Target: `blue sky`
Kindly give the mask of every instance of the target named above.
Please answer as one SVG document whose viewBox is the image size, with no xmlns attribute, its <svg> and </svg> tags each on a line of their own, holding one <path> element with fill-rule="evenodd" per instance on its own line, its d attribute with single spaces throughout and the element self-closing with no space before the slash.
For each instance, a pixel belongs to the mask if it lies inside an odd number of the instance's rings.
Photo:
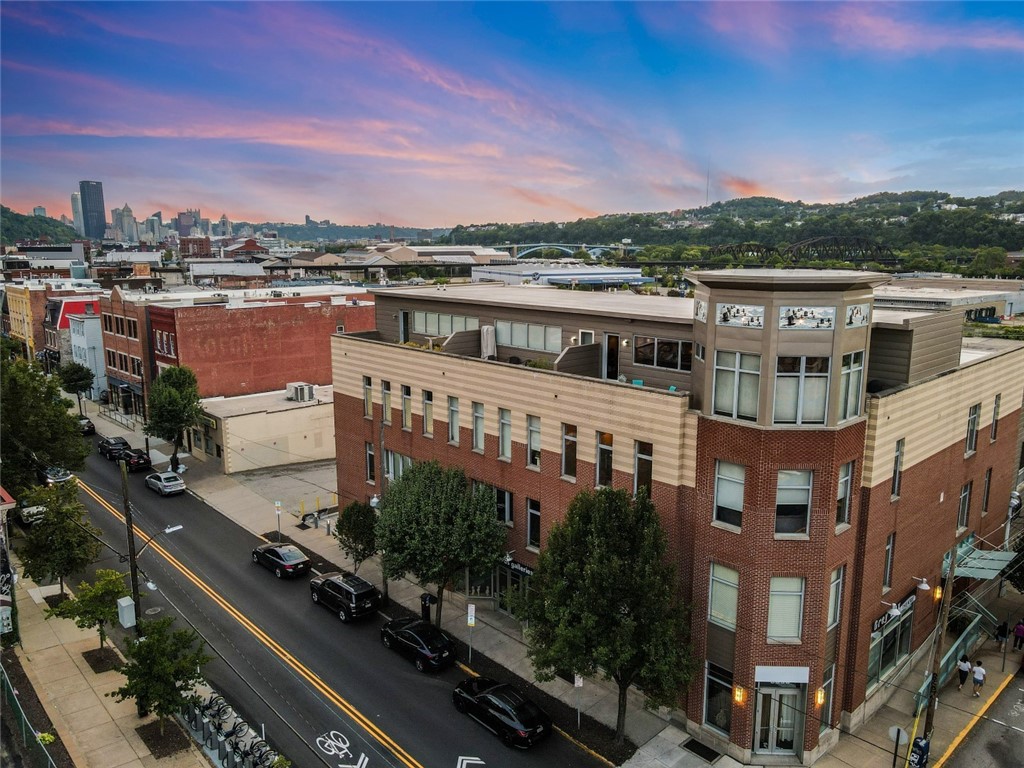
<svg viewBox="0 0 1024 768">
<path fill-rule="evenodd" d="M 305 214 L 338 222 L 439 226 L 497 221 L 567 220 L 613 212 L 671 210 L 753 194 L 831 203 L 881 191 L 933 189 L 974 197 L 1024 185 L 1024 4 L 975 2 L 403 3 L 229 2 L 30 3 L 7 0 L 0 6 L 0 199 L 21 213 L 43 204 L 50 215 L 70 214 L 70 197 L 80 179 L 101 180 L 108 209 L 128 203 L 139 217 L 200 207 L 206 217 L 258 221 L 301 221 Z"/>
</svg>

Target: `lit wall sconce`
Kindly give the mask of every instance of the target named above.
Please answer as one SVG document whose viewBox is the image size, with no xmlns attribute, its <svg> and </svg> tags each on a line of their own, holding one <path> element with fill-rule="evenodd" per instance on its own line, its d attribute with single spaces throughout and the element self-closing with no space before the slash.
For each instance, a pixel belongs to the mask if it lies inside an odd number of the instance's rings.
<svg viewBox="0 0 1024 768">
<path fill-rule="evenodd" d="M 936 602 L 940 601 L 942 599 L 943 591 L 943 586 L 937 586 L 933 588 L 933 597 Z"/>
<path fill-rule="evenodd" d="M 733 697 L 735 703 L 741 705 L 745 704 L 747 697 L 747 693 L 746 689 L 736 684 L 733 688 Z"/>
<path fill-rule="evenodd" d="M 572 344 L 576 344 L 577 340 L 577 336 L 572 336 L 571 338 L 571 342 Z"/>
<path fill-rule="evenodd" d="M 623 339 L 621 343 L 622 348 L 623 347 L 628 347 L 630 343 L 628 339 Z"/>
<path fill-rule="evenodd" d="M 885 614 L 892 619 L 899 618 L 901 615 L 901 611 L 899 607 L 894 603 L 890 603 L 885 601 L 881 601 L 881 604 L 889 606 L 889 610 Z"/>
<path fill-rule="evenodd" d="M 815 695 L 815 703 L 817 707 L 821 707 L 825 703 L 826 693 L 825 688 L 818 688 Z"/>
</svg>

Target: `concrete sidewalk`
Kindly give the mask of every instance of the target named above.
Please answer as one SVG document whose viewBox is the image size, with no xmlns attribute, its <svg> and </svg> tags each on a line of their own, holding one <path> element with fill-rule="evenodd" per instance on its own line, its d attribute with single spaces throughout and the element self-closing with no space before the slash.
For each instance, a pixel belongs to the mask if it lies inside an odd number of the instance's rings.
<svg viewBox="0 0 1024 768">
<path fill-rule="evenodd" d="M 221 475 L 217 462 L 204 463 L 186 455 L 182 459 L 188 469 L 184 477 L 191 491 L 231 520 L 260 536 L 278 529 L 274 501 L 281 501 L 284 511 L 280 518 L 281 531 L 306 550 L 344 566 L 351 566 L 328 531 L 329 517 L 313 528 L 303 524 L 299 510 L 312 511 L 311 494 L 327 499 L 337 488 L 333 461 L 230 476 Z M 910 732 L 914 726 L 913 691 L 926 679 L 927 655 L 907 676 L 889 701 L 854 734 L 841 733 L 838 745 L 814 764 L 826 768 L 841 768 L 891 765 L 893 744 L 887 732 L 895 724 Z M 940 692 L 929 763 L 937 768 L 1021 665 L 1023 653 L 1008 652 L 1004 673 L 991 641 L 974 655 L 985 660 L 989 675 L 983 698 L 976 699 L 949 684 Z M 645 710 L 641 696 L 630 693 L 626 727 L 628 737 L 641 748 L 625 765 L 629 768 L 703 768 L 711 763 L 683 747 L 691 737 L 665 714 Z M 478 599 L 477 620 L 472 636 L 472 648 L 575 708 L 578 692 L 566 681 L 536 682 L 518 621 L 487 608 L 485 599 Z M 587 678 L 581 693 L 581 711 L 614 728 L 617 708 L 617 691 L 613 684 Z M 443 628 L 469 644 L 465 597 L 450 592 L 446 597 Z M 421 586 L 403 579 L 389 584 L 389 597 L 418 613 Z M 991 608 L 997 616 L 1024 617 L 1024 597 L 1008 587 L 1008 595 L 995 600 Z M 93 417 L 102 436 L 125 435 L 135 446 L 142 445 L 142 435 L 101 417 Z M 169 461 L 169 445 L 151 439 L 150 445 L 155 467 Z M 365 562 L 359 573 L 379 585 L 380 577 L 375 563 Z M 714 758 L 713 764 L 722 768 L 741 765 L 729 756 Z"/>
</svg>

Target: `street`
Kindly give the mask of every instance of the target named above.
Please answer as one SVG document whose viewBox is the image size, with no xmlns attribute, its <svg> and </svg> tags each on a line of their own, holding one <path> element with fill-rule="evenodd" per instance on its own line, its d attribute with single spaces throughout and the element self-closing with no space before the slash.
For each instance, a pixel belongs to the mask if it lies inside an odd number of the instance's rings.
<svg viewBox="0 0 1024 768">
<path fill-rule="evenodd" d="M 383 615 L 343 626 L 333 614 L 311 603 L 307 579 L 281 580 L 251 562 L 250 552 L 262 540 L 226 519 L 191 494 L 163 498 L 145 488 L 142 471 L 128 480 L 139 549 L 150 536 L 157 536 L 139 557 L 140 568 L 159 586 L 155 593 L 141 587 L 143 616 L 182 615 L 204 638 L 214 659 L 205 669 L 208 680 L 250 723 L 297 766 L 457 766 L 461 758 L 475 758 L 483 762 L 463 764 L 501 766 L 597 766 L 605 764 L 557 735 L 528 752 L 507 749 L 489 732 L 453 709 L 451 691 L 466 675 L 457 667 L 438 674 L 420 674 L 411 664 L 382 646 L 379 633 Z M 81 473 L 84 503 L 106 542 L 122 553 L 127 551 L 118 466 L 94 453 Z M 127 569 L 115 553 L 105 548 L 94 568 Z M 182 530 L 162 535 L 164 527 L 180 525 Z"/>
<path fill-rule="evenodd" d="M 1007 768 L 1024 764 L 1024 674 L 1019 669 L 1013 678 L 954 752 L 946 764 L 960 768 Z"/>
</svg>

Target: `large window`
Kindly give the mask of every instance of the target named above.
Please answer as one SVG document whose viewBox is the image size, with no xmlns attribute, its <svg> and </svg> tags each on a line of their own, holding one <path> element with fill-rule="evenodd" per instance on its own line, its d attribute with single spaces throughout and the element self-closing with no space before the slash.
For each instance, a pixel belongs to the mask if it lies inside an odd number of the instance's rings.
<svg viewBox="0 0 1024 768">
<path fill-rule="evenodd" d="M 497 519 L 512 528 L 513 523 L 513 496 L 511 492 L 475 480 L 473 483 L 474 488 L 483 488 L 494 495 Z"/>
<path fill-rule="evenodd" d="M 391 386 L 389 381 L 381 381 L 382 399 L 383 421 L 386 425 L 391 423 Z"/>
<path fill-rule="evenodd" d="M 905 439 L 902 438 L 896 441 L 893 463 L 893 467 L 891 487 L 891 494 L 892 498 L 896 498 L 900 496 L 905 444 Z"/>
<path fill-rule="evenodd" d="M 776 534 L 807 534 L 809 527 L 812 475 L 810 470 L 779 470 L 778 476 L 775 530 Z"/>
<path fill-rule="evenodd" d="M 772 577 L 771 581 L 768 612 L 768 642 L 792 642 L 801 640 L 804 588 L 804 579 L 800 577 Z"/>
<path fill-rule="evenodd" d="M 498 455 L 500 459 L 510 460 L 512 449 L 512 438 L 511 413 L 509 409 L 499 408 L 498 412 L 499 416 Z"/>
<path fill-rule="evenodd" d="M 407 385 L 401 385 L 401 392 L 402 422 L 402 429 L 407 430 L 412 430 L 412 410 L 411 387 Z"/>
<path fill-rule="evenodd" d="M 998 424 L 1001 402 L 1001 394 L 997 394 L 994 401 L 992 422 L 990 432 L 990 440 L 996 440 L 998 431 Z"/>
<path fill-rule="evenodd" d="M 495 324 L 495 336 L 497 345 L 515 347 L 525 349 L 557 353 L 561 351 L 562 343 L 562 332 L 560 326 L 548 326 L 536 324 L 497 320 Z"/>
<path fill-rule="evenodd" d="M 718 415 L 723 415 L 745 420 L 756 421 L 758 414 L 759 384 L 761 355 L 736 352 L 717 351 L 715 357 L 714 402 L 713 412 Z"/>
<path fill-rule="evenodd" d="M 863 361 L 864 354 L 862 350 L 843 356 L 840 389 L 839 421 L 845 420 L 859 416 L 861 412 L 862 399 Z"/>
<path fill-rule="evenodd" d="M 826 357 L 778 357 L 775 389 L 774 422 L 782 424 L 821 424 L 825 422 L 829 377 L 830 358 Z"/>
<path fill-rule="evenodd" d="M 448 398 L 448 442 L 453 444 L 458 445 L 459 441 L 459 398 L 450 396 Z"/>
<path fill-rule="evenodd" d="M 540 548 L 541 536 L 541 507 L 539 501 L 532 499 L 527 499 L 527 549 L 537 550 Z"/>
<path fill-rule="evenodd" d="M 577 429 L 576 425 L 562 423 L 562 460 L 561 473 L 563 477 L 571 478 L 575 479 L 577 470 Z"/>
<path fill-rule="evenodd" d="M 892 578 L 894 562 L 896 533 L 892 531 L 887 538 L 884 553 L 883 576 L 882 583 L 884 592 L 888 590 L 892 587 Z"/>
<path fill-rule="evenodd" d="M 987 515 L 990 495 L 992 474 L 992 468 L 988 468 L 985 473 L 981 506 L 981 516 Z"/>
<path fill-rule="evenodd" d="M 433 336 L 447 336 L 458 331 L 479 329 L 478 318 L 432 312 L 414 311 L 413 316 L 413 332 L 424 335 Z"/>
<path fill-rule="evenodd" d="M 527 415 L 527 466 L 536 468 L 540 468 L 541 452 L 541 448 L 540 417 L 531 415 Z"/>
<path fill-rule="evenodd" d="M 832 727 L 832 705 L 834 688 L 836 665 L 834 663 L 827 666 L 824 672 L 823 677 L 822 689 L 824 693 L 824 698 L 819 716 L 820 719 L 819 730 L 823 731 Z"/>
<path fill-rule="evenodd" d="M 709 605 L 708 620 L 716 624 L 732 630 L 736 629 L 739 577 L 738 571 L 716 563 L 712 563 L 710 576 Z"/>
<path fill-rule="evenodd" d="M 854 462 L 849 462 L 840 466 L 837 491 L 836 510 L 836 526 L 847 525 L 850 523 L 850 519 L 852 480 L 854 469 Z"/>
<path fill-rule="evenodd" d="M 372 418 L 373 412 L 372 410 L 373 406 L 372 379 L 367 376 L 363 376 L 363 390 L 364 418 Z"/>
<path fill-rule="evenodd" d="M 965 453 L 970 454 L 976 452 L 978 427 L 980 418 L 980 403 L 970 407 L 969 412 L 967 428 Z"/>
<path fill-rule="evenodd" d="M 660 338 L 648 336 L 633 336 L 633 361 L 635 365 L 650 366 L 672 370 L 691 371 L 693 342 L 688 341 Z"/>
<path fill-rule="evenodd" d="M 973 482 L 969 482 L 962 486 L 959 501 L 957 525 L 958 529 L 964 529 L 968 527 L 969 523 L 969 517 L 972 486 Z"/>
<path fill-rule="evenodd" d="M 373 442 L 365 442 L 365 460 L 366 478 L 367 482 L 375 482 L 376 475 L 375 464 L 375 450 Z"/>
<path fill-rule="evenodd" d="M 651 498 L 652 488 L 653 462 L 653 446 L 651 442 L 635 441 L 634 472 L 634 486 L 633 491 L 634 495 L 638 494 L 641 488 L 645 489 L 647 496 Z"/>
<path fill-rule="evenodd" d="M 427 390 L 423 390 L 422 395 L 423 431 L 424 436 L 433 437 L 433 396 L 432 391 Z"/>
<path fill-rule="evenodd" d="M 733 672 L 707 661 L 706 672 L 705 699 L 705 725 L 719 731 L 728 736 L 731 729 L 731 719 L 733 688 Z"/>
<path fill-rule="evenodd" d="M 384 468 L 386 477 L 391 481 L 399 480 L 404 472 L 412 466 L 413 462 L 411 457 L 386 449 L 384 453 L 385 464 Z"/>
<path fill-rule="evenodd" d="M 838 624 L 840 618 L 843 587 L 845 571 L 845 566 L 841 566 L 832 571 L 830 578 L 829 597 L 827 624 L 827 629 L 831 629 Z"/>
<path fill-rule="evenodd" d="M 483 452 L 485 447 L 484 405 L 479 402 L 472 402 L 472 450 L 479 452 Z"/>
<path fill-rule="evenodd" d="M 903 658 L 909 654 L 914 612 L 912 607 L 903 610 L 898 620 L 890 620 L 880 629 L 872 633 L 868 659 L 868 682 L 869 688 L 877 683 Z"/>
<path fill-rule="evenodd" d="M 714 519 L 719 522 L 738 527 L 741 527 L 745 477 L 745 466 L 723 461 L 716 461 L 715 495 L 714 502 Z"/>
<path fill-rule="evenodd" d="M 597 450 L 595 470 L 596 475 L 595 482 L 596 487 L 610 486 L 612 482 L 613 450 L 613 434 L 605 432 L 596 432 L 597 444 Z"/>
</svg>

